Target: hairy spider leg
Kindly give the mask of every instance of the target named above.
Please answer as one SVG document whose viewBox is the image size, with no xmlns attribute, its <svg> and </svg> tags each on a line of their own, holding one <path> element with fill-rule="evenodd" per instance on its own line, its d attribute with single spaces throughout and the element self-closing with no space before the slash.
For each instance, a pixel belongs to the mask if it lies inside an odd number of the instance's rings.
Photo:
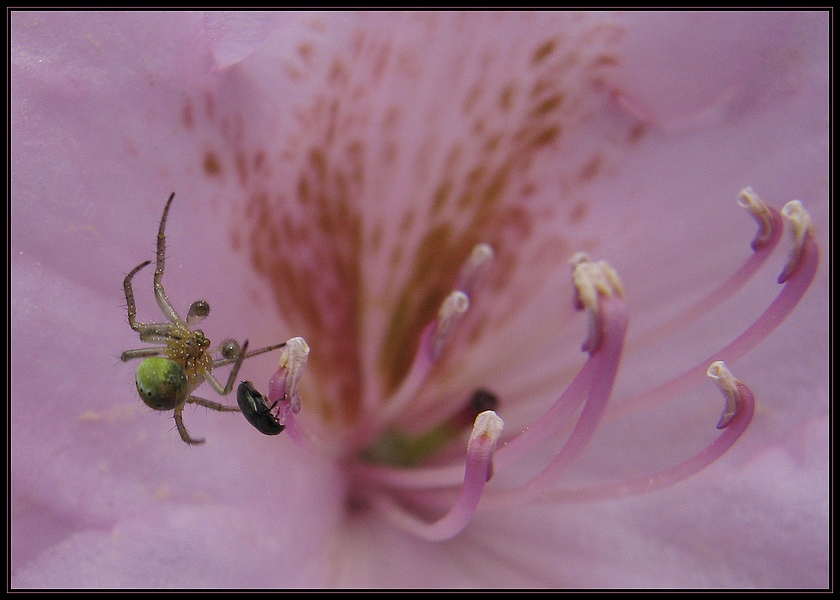
<svg viewBox="0 0 840 600">
<path fill-rule="evenodd" d="M 128 319 L 130 327 L 139 333 L 140 341 L 152 343 L 164 343 L 172 336 L 172 325 L 168 323 L 145 323 L 136 321 L 136 305 L 131 282 L 136 273 L 152 262 L 145 261 L 133 269 L 124 280 L 124 289 L 126 300 Z M 124 351 L 120 357 L 123 362 L 135 358 L 161 355 L 166 353 L 166 346 L 155 348 L 146 348 Z"/>
<path fill-rule="evenodd" d="M 165 206 L 161 220 L 157 237 L 156 266 L 154 277 L 154 289 L 157 302 L 164 315 L 173 323 L 185 326 L 187 326 L 179 316 L 166 295 L 162 282 L 165 264 L 165 228 L 169 212 L 175 193 L 173 192 L 169 197 Z"/>
<path fill-rule="evenodd" d="M 222 396 L 228 395 L 232 391 L 233 385 L 242 363 L 246 357 L 246 353 L 249 342 L 245 340 L 229 374 L 226 384 L 222 386 L 218 379 L 208 370 L 204 375 L 207 382 Z"/>
<path fill-rule="evenodd" d="M 196 445 L 204 443 L 204 438 L 198 439 L 191 438 L 183 422 L 183 410 L 186 403 L 195 404 L 221 412 L 239 412 L 239 407 L 231 407 L 199 397 L 190 395 L 183 404 L 174 409 L 174 418 L 178 432 L 184 442 L 190 445 Z M 226 395 L 230 393 L 239 370 L 247 354 L 248 339 L 243 344 L 231 370 L 226 384 L 223 388 L 218 380 L 208 371 L 203 376 L 220 395 Z"/>
<path fill-rule="evenodd" d="M 251 351 L 245 354 L 244 359 L 246 359 L 277 349 L 282 348 L 286 346 L 286 342 L 280 343 Z M 213 362 L 213 368 L 224 366 L 235 362 L 238 360 L 238 356 L 235 358 L 224 358 L 218 359 Z"/>
</svg>

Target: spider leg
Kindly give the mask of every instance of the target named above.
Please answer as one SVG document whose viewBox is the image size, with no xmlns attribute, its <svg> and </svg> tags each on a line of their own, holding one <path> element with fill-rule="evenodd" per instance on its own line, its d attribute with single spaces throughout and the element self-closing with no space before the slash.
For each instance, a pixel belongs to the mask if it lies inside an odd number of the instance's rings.
<svg viewBox="0 0 840 600">
<path fill-rule="evenodd" d="M 126 301 L 127 312 L 129 323 L 131 328 L 140 334 L 141 341 L 148 342 L 163 342 L 170 339 L 173 325 L 169 323 L 144 323 L 136 321 L 136 304 L 133 292 L 132 281 L 133 277 L 143 268 L 151 263 L 151 261 L 145 261 L 133 269 L 124 279 L 124 290 Z"/>
<path fill-rule="evenodd" d="M 229 375 L 226 385 L 223 388 L 217 378 L 209 372 L 205 374 L 205 378 L 220 395 L 226 395 L 231 392 L 240 367 L 247 355 L 248 339 L 242 345 L 239 355 L 235 360 L 233 367 Z"/>
<path fill-rule="evenodd" d="M 154 275 L 154 289 L 157 302 L 161 310 L 168 319 L 174 324 L 184 325 L 183 320 L 179 316 L 166 295 L 162 282 L 162 277 L 164 272 L 165 260 L 165 228 L 169 210 L 175 194 L 173 192 L 168 199 L 164 209 L 160 224 L 157 238 L 156 261 L 156 269 Z"/>
<path fill-rule="evenodd" d="M 243 356 L 243 360 L 251 357 L 284 347 L 287 343 L 285 342 L 277 344 L 248 352 Z M 219 359 L 213 362 L 213 368 L 224 366 L 230 364 L 239 360 L 239 355 L 235 358 L 225 358 Z"/>
<path fill-rule="evenodd" d="M 176 425 L 176 427 L 183 441 L 190 445 L 197 445 L 202 444 L 206 441 L 202 438 L 200 439 L 195 439 L 191 438 L 183 422 L 183 405 L 182 405 L 174 409 L 174 418 Z"/>
<path fill-rule="evenodd" d="M 124 279 L 124 289 L 126 300 L 127 313 L 130 326 L 132 329 L 140 333 L 141 341 L 152 342 L 159 342 L 166 341 L 171 335 L 172 325 L 168 323 L 144 323 L 136 321 L 136 305 L 131 282 L 134 276 L 143 268 L 151 263 L 151 261 L 145 261 L 133 269 Z"/>
<path fill-rule="evenodd" d="M 195 396 L 189 396 L 186 402 L 199 405 L 220 412 L 240 412 L 239 408 L 226 405 Z"/>
<path fill-rule="evenodd" d="M 165 355 L 168 348 L 166 347 L 155 347 L 147 348 L 149 347 L 139 349 L 127 350 L 122 353 L 120 357 L 121 361 L 125 362 L 132 359 L 153 356 Z"/>
<path fill-rule="evenodd" d="M 134 276 L 143 268 L 152 262 L 147 260 L 137 266 L 130 272 L 126 276 L 124 280 L 124 289 L 126 300 L 128 320 L 131 328 L 136 331 L 141 331 L 143 324 L 136 321 L 136 305 L 131 282 Z"/>
</svg>

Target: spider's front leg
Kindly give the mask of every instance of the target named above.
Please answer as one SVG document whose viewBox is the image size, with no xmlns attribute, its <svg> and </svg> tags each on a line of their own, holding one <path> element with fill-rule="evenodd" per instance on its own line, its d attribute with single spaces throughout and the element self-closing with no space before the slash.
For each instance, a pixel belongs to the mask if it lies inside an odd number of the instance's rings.
<svg viewBox="0 0 840 600">
<path fill-rule="evenodd" d="M 242 363 L 247 356 L 248 340 L 246 340 L 242 345 L 238 355 L 233 364 L 233 367 L 229 375 L 226 385 L 223 387 L 216 377 L 209 372 L 205 374 L 205 378 L 216 391 L 221 395 L 228 395 L 232 390 L 236 378 Z"/>
<path fill-rule="evenodd" d="M 145 323 L 136 321 L 136 304 L 133 292 L 132 281 L 133 277 L 143 268 L 149 265 L 152 261 L 145 261 L 133 269 L 124 279 L 124 290 L 126 301 L 127 314 L 130 327 L 139 333 L 141 341 L 148 342 L 164 342 L 171 337 L 172 327 L 171 323 Z M 149 356 L 142 354 L 135 354 L 126 358 L 122 358 L 123 361 L 140 356 Z M 132 353 L 137 351 L 128 351 Z"/>
<path fill-rule="evenodd" d="M 124 291 L 126 300 L 128 320 L 131 328 L 136 331 L 142 333 L 144 324 L 136 322 L 136 305 L 131 282 L 134 276 L 143 268 L 149 265 L 152 262 L 147 260 L 135 267 L 132 271 L 127 274 L 124 280 Z"/>
<path fill-rule="evenodd" d="M 183 324 L 182 320 L 179 316 L 166 295 L 162 282 L 165 264 L 165 228 L 169 212 L 175 193 L 173 192 L 168 199 L 163 212 L 157 237 L 156 262 L 156 269 L 154 275 L 154 289 L 157 302 L 161 310 L 170 322 L 177 324 Z"/>
</svg>

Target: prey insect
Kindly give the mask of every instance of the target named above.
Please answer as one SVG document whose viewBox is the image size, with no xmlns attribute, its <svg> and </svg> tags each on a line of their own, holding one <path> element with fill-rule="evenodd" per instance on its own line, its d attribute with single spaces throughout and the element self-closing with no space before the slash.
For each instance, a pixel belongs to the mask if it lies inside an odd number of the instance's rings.
<svg viewBox="0 0 840 600">
<path fill-rule="evenodd" d="M 182 440 L 189 445 L 200 444 L 205 440 L 191 437 L 183 423 L 183 412 L 185 404 L 197 404 L 216 411 L 239 412 L 239 409 L 193 395 L 193 391 L 206 381 L 219 395 L 224 396 L 231 392 L 242 362 L 248 358 L 283 347 L 285 342 L 248 352 L 248 340 L 240 345 L 236 340 L 226 339 L 215 349 L 211 348 L 211 342 L 201 330 L 192 328 L 210 314 L 210 304 L 204 300 L 197 300 L 190 305 L 185 319 L 179 315 L 168 298 L 162 282 L 165 264 L 165 230 L 169 211 L 174 197 L 174 192 L 166 201 L 157 236 L 156 263 L 153 288 L 156 301 L 166 320 L 162 322 L 139 322 L 136 318 L 136 307 L 132 284 L 135 275 L 153 261 L 148 260 L 136 266 L 123 280 L 129 325 L 139 336 L 142 342 L 161 345 L 124 351 L 120 357 L 123 362 L 139 358 L 143 359 L 137 369 L 135 378 L 137 391 L 145 404 L 157 411 L 173 411 L 176 427 Z M 213 369 L 232 364 L 226 383 L 222 385 L 213 373 Z"/>
<path fill-rule="evenodd" d="M 280 424 L 278 417 L 272 412 L 279 402 L 275 401 L 272 405 L 268 405 L 268 399 L 257 390 L 250 381 L 242 381 L 239 386 L 237 392 L 237 401 L 241 411 L 248 422 L 264 435 L 277 435 L 285 429 L 285 425 Z"/>
</svg>

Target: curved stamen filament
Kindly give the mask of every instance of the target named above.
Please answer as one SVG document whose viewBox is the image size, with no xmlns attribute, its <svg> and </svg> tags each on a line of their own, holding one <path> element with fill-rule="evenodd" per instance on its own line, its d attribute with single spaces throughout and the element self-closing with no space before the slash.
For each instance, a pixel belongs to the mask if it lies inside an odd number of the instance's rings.
<svg viewBox="0 0 840 600">
<path fill-rule="evenodd" d="M 486 483 L 492 476 L 494 450 L 503 427 L 503 421 L 492 411 L 486 411 L 477 415 L 468 446 L 463 482 L 459 496 L 448 513 L 433 523 L 427 523 L 401 508 L 390 497 L 380 494 L 373 496 L 372 500 L 375 506 L 397 525 L 424 539 L 432 541 L 442 541 L 452 538 L 463 530 L 469 523 L 474 515 Z"/>
<path fill-rule="evenodd" d="M 739 206 L 747 209 L 760 227 L 751 244 L 753 252 L 741 267 L 728 278 L 694 304 L 673 317 L 638 336 L 633 336 L 630 341 L 634 346 L 646 344 L 651 340 L 663 337 L 710 312 L 737 293 L 761 268 L 775 249 L 781 237 L 783 229 L 782 217 L 776 209 L 767 205 L 756 196 L 750 187 L 741 191 L 738 201 Z"/>
<path fill-rule="evenodd" d="M 501 467 L 508 465 L 536 448 L 565 427 L 568 420 L 585 400 L 587 392 L 592 387 L 614 381 L 615 372 L 609 373 L 610 368 L 617 370 L 618 356 L 606 361 L 607 369 L 602 368 L 605 363 L 604 353 L 600 351 L 606 326 L 614 327 L 623 322 L 626 330 L 626 313 L 621 302 L 620 316 L 615 323 L 602 323 L 605 298 L 619 298 L 623 293 L 621 282 L 613 269 L 602 261 L 595 263 L 583 254 L 577 254 L 571 261 L 574 267 L 573 278 L 578 291 L 577 299 L 581 307 L 586 308 L 589 324 L 585 347 L 590 349 L 590 358 L 572 382 L 556 401 L 533 425 L 502 447 L 497 453 L 496 462 Z M 446 487 L 455 485 L 460 472 L 458 466 L 405 470 L 395 470 L 380 466 L 359 465 L 358 472 L 361 477 L 400 488 L 419 488 Z M 624 330 L 620 334 L 613 330 L 612 335 L 620 335 L 623 344 Z M 599 376 L 601 383 L 592 383 Z M 612 384 L 608 383 L 607 398 Z"/>
<path fill-rule="evenodd" d="M 562 429 L 572 415 L 582 405 L 597 368 L 597 363 L 590 358 L 572 382 L 555 402 L 534 424 L 497 450 L 495 460 L 497 467 L 502 468 L 516 461 L 538 447 Z M 358 475 L 367 480 L 405 489 L 418 488 L 430 489 L 457 485 L 461 472 L 461 465 L 397 470 L 384 466 L 365 464 L 360 464 L 355 467 Z"/>
<path fill-rule="evenodd" d="M 469 307 L 469 298 L 464 292 L 456 290 L 448 295 L 440 307 L 437 319 L 424 328 L 411 368 L 398 389 L 378 412 L 376 416 L 371 416 L 361 435 L 366 439 L 369 434 L 378 430 L 408 406 L 421 390 L 435 364 L 439 359 L 446 345 L 451 339 L 458 322 L 462 319 Z"/>
<path fill-rule="evenodd" d="M 734 378 L 722 362 L 718 361 L 710 366 L 707 373 L 714 380 L 726 398 L 726 406 L 717 427 L 722 430 L 721 434 L 708 446 L 692 457 L 676 466 L 660 472 L 635 479 L 598 486 L 590 486 L 578 489 L 556 490 L 543 495 L 538 501 L 551 503 L 558 502 L 584 502 L 609 499 L 641 494 L 664 488 L 690 477 L 714 462 L 728 450 L 738 440 L 748 427 L 754 414 L 754 397 L 749 387 Z"/>
<path fill-rule="evenodd" d="M 810 222 L 799 236 L 794 225 L 794 248 L 780 278 L 786 277 L 783 287 L 777 296 L 755 322 L 725 347 L 681 374 L 658 386 L 639 395 L 628 398 L 611 408 L 610 416 L 618 416 L 634 410 L 653 405 L 683 392 L 702 375 L 706 365 L 716 358 L 728 362 L 734 362 L 752 350 L 767 338 L 787 317 L 803 297 L 815 277 L 819 259 L 819 247 L 810 232 Z M 797 214 L 797 218 L 800 223 L 806 219 Z"/>
<path fill-rule="evenodd" d="M 377 429 L 392 419 L 406 407 L 417 395 L 422 388 L 434 364 L 438 362 L 453 336 L 458 323 L 462 320 L 470 306 L 470 299 L 480 286 L 481 280 L 495 257 L 490 244 L 480 243 L 473 247 L 470 255 L 461 267 L 456 289 L 447 296 L 441 305 L 435 320 L 424 328 L 411 367 L 397 390 L 382 407 L 378 407 L 365 429 Z M 370 436 L 362 435 L 363 440 Z"/>
<path fill-rule="evenodd" d="M 549 464 L 527 484 L 518 488 L 507 490 L 493 490 L 486 500 L 488 507 L 503 506 L 530 501 L 544 493 L 554 484 L 563 472 L 577 460 L 595 433 L 609 401 L 619 366 L 627 329 L 628 317 L 623 301 L 619 296 L 601 297 L 599 312 L 603 320 L 600 349 L 592 356 L 596 372 L 580 417 L 570 436 Z"/>
</svg>

